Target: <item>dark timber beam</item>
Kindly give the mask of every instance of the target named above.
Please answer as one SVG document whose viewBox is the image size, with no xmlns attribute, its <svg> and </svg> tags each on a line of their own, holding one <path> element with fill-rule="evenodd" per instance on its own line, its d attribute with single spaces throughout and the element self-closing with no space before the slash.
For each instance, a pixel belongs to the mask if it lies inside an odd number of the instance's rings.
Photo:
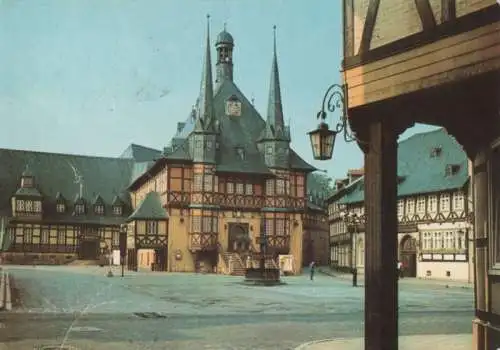
<svg viewBox="0 0 500 350">
<path fill-rule="evenodd" d="M 454 20 L 456 19 L 456 0 L 441 0 L 441 21 L 442 23 Z"/>
<path fill-rule="evenodd" d="M 362 54 L 368 52 L 370 48 L 373 33 L 379 8 L 380 0 L 370 0 L 364 25 L 360 44 L 359 53 L 357 54 Z"/>
<path fill-rule="evenodd" d="M 366 173 L 365 178 L 365 209 L 367 216 L 365 262 L 365 350 L 398 349 L 398 294 L 396 269 L 397 255 L 397 213 L 396 209 L 397 195 L 397 132 L 395 127 L 386 121 L 373 121 L 367 126 L 368 144 L 365 160 Z"/>
<path fill-rule="evenodd" d="M 430 6 L 429 0 L 415 0 L 415 4 L 416 4 L 419 15 L 422 25 L 424 31 L 428 30 L 432 30 L 436 26 L 436 22 L 431 5 Z"/>
</svg>

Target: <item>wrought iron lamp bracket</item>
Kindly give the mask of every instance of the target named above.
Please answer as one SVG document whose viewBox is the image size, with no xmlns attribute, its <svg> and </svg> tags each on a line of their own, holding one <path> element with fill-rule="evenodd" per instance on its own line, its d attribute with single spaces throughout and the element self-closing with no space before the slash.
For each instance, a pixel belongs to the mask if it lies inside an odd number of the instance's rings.
<svg viewBox="0 0 500 350">
<path fill-rule="evenodd" d="M 340 113 L 340 121 L 338 121 L 333 131 L 337 134 L 342 133 L 345 142 L 361 141 L 350 131 L 347 110 L 347 84 L 332 84 L 327 90 L 323 98 L 321 110 L 317 114 L 317 118 L 320 122 L 326 124 L 327 112 L 334 113 Z"/>
</svg>

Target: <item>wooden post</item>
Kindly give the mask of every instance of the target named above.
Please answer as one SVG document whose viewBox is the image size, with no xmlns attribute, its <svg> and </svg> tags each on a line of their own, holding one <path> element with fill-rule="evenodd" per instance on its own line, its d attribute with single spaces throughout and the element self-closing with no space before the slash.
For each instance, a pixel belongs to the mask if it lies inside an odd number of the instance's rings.
<svg viewBox="0 0 500 350">
<path fill-rule="evenodd" d="M 481 314 L 487 311 L 486 295 L 488 247 L 488 230 L 489 232 L 488 217 L 489 207 L 488 203 L 489 199 L 488 192 L 488 173 L 487 160 L 488 156 L 486 150 L 481 150 L 475 157 L 473 161 L 474 191 L 474 214 L 475 222 L 474 226 L 475 256 L 475 300 L 476 318 L 473 323 L 473 336 L 475 345 L 475 349 L 485 349 L 485 328 L 486 320 L 481 320 Z"/>
<path fill-rule="evenodd" d="M 396 209 L 397 195 L 397 133 L 394 127 L 386 121 L 372 121 L 368 126 L 368 148 L 365 154 L 365 165 L 366 169 L 365 182 L 365 210 L 367 218 L 365 254 L 365 350 L 398 349 L 398 293 L 396 267 L 397 259 L 397 213 Z"/>
</svg>

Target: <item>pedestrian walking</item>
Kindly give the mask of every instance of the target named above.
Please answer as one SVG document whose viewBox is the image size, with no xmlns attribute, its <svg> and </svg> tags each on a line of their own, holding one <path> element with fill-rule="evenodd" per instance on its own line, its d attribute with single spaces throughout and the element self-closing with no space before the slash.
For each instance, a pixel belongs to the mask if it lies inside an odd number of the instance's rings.
<svg viewBox="0 0 500 350">
<path fill-rule="evenodd" d="M 402 270 L 403 272 L 403 266 L 402 262 L 398 260 L 397 263 L 397 273 L 398 279 L 403 277 Z"/>
<path fill-rule="evenodd" d="M 315 263 L 313 260 L 310 264 L 310 280 L 313 281 L 314 279 L 315 267 Z"/>
</svg>

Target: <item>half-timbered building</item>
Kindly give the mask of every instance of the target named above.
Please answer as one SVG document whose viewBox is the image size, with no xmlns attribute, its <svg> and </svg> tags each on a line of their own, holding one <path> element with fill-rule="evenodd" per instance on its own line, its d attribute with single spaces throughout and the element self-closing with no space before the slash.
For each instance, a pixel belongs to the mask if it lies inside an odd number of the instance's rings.
<svg viewBox="0 0 500 350">
<path fill-rule="evenodd" d="M 291 140 L 289 126 L 285 125 L 281 96 L 276 47 L 274 43 L 268 106 L 266 119 L 262 118 L 251 102 L 245 97 L 233 79 L 233 57 L 234 39 L 225 29 L 218 36 L 215 44 L 217 52 L 215 86 L 213 85 L 210 52 L 211 42 L 207 34 L 200 95 L 187 120 L 178 124 L 177 131 L 162 157 L 130 185 L 132 207 L 136 208 L 151 192 L 158 192 L 162 206 L 168 211 L 168 271 L 196 271 L 232 273 L 241 273 L 245 267 L 256 263 L 260 248 L 263 242 L 271 264 L 277 264 L 278 255 L 292 256 L 292 269 L 295 273 L 300 271 L 302 264 L 304 217 L 307 211 L 306 175 L 315 169 L 299 157 L 290 147 Z M 129 256 L 139 254 L 140 246 L 133 252 L 129 246 Z"/>
<path fill-rule="evenodd" d="M 404 267 L 404 276 L 412 277 L 459 280 L 472 282 L 473 278 L 472 246 L 473 226 L 471 222 L 472 202 L 469 187 L 469 162 L 465 153 L 455 139 L 443 129 L 414 135 L 398 144 L 398 200 L 397 204 L 398 226 L 398 256 Z M 363 274 L 365 263 L 365 236 L 364 177 L 351 177 L 337 182 L 342 184 L 333 196 L 329 198 L 329 215 L 331 251 L 331 260 L 334 268 L 347 271 L 354 267 Z"/>
<path fill-rule="evenodd" d="M 86 260 L 97 260 L 119 248 L 119 234 L 120 226 L 131 211 L 130 195 L 126 189 L 132 179 L 136 166 L 135 160 L 131 158 L 111 158 L 0 149 L 0 217 L 6 230 L 3 246 L 8 249 L 4 256 L 6 262 L 19 263 L 66 263 L 77 259 Z"/>
</svg>

